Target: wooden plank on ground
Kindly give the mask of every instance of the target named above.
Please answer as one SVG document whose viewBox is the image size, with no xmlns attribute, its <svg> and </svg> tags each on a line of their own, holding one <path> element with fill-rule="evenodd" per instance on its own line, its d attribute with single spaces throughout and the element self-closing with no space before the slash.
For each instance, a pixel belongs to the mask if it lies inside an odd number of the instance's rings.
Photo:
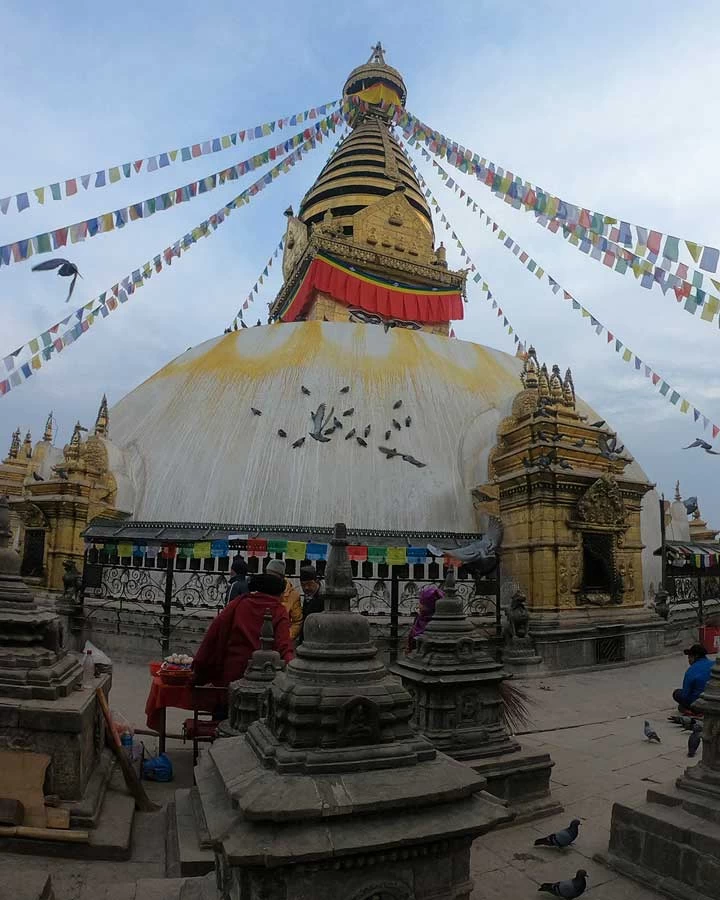
<svg viewBox="0 0 720 900">
<path fill-rule="evenodd" d="M 16 800 L 23 804 L 24 810 L 22 826 L 45 828 L 47 823 L 44 795 L 44 784 L 46 771 L 50 761 L 50 755 L 25 751 L 0 750 L 0 797 Z"/>
</svg>

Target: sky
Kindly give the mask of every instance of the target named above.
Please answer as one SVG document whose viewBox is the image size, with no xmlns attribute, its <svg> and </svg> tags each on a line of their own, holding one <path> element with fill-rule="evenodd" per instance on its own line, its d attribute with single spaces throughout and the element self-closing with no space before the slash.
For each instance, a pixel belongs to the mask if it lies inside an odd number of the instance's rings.
<svg viewBox="0 0 720 900">
<path fill-rule="evenodd" d="M 720 123 L 710 101 L 720 81 L 720 59 L 710 51 L 720 31 L 720 6 L 711 2 L 632 4 L 609 1 L 598 7 L 563 2 L 455 1 L 445 12 L 434 2 L 286 2 L 255 6 L 212 0 L 200 5 L 179 0 L 167 8 L 129 0 L 120 7 L 70 0 L 33 15 L 19 4 L 6 4 L 0 36 L 0 82 L 3 86 L 0 197 L 239 130 L 336 99 L 351 68 L 366 61 L 378 39 L 407 82 L 409 111 L 454 140 L 571 202 L 699 243 L 720 247 L 720 180 L 716 179 Z M 76 419 L 91 426 L 104 391 L 111 405 L 178 354 L 220 333 L 230 323 L 284 232 L 283 211 L 311 186 L 333 145 L 321 144 L 219 228 L 22 385 L 0 399 L 0 458 L 17 426 L 39 438 L 48 412 L 53 411 L 61 444 L 68 440 Z M 526 271 L 458 197 L 445 189 L 428 163 L 420 164 L 429 186 L 517 332 L 536 347 L 541 360 L 572 368 L 577 392 L 610 423 L 659 489 L 671 498 L 678 479 L 684 496 L 698 495 L 704 518 L 720 528 L 720 458 L 683 447 L 706 432 L 667 401 L 560 297 Z M 708 418 L 720 424 L 717 317 L 712 325 L 684 311 L 671 295 L 643 290 L 631 275 L 619 276 L 535 224 L 532 216 L 503 204 L 471 176 L 458 173 L 458 181 L 548 272 Z M 251 183 L 252 174 L 180 206 L 63 250 L 84 275 L 66 306 L 67 279 L 30 271 L 35 260 L 0 269 L 0 358 L 158 254 Z M 136 202 L 222 169 L 294 133 L 288 128 L 275 137 L 146 174 L 0 218 L 1 245 Z M 457 337 L 514 352 L 514 345 L 478 289 L 470 284 L 465 319 L 455 326 Z M 263 319 L 280 283 L 277 263 L 246 317 Z M 450 267 L 467 265 L 438 221 L 435 233 L 447 243 Z"/>
</svg>

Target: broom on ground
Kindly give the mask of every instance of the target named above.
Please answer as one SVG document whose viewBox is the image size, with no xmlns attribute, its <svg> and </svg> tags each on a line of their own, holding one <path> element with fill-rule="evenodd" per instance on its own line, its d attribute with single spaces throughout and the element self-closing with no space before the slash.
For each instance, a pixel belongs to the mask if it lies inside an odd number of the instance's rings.
<svg viewBox="0 0 720 900">
<path fill-rule="evenodd" d="M 528 707 L 529 697 L 527 693 L 510 680 L 506 679 L 500 683 L 500 692 L 502 703 L 502 712 L 503 724 L 509 733 L 514 734 L 522 730 L 527 730 L 531 724 L 531 719 Z"/>
</svg>

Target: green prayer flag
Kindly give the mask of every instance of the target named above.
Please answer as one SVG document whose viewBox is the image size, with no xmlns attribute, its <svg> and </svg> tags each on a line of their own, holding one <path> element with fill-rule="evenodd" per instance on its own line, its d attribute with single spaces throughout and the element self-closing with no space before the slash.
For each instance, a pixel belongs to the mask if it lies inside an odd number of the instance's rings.
<svg viewBox="0 0 720 900">
<path fill-rule="evenodd" d="M 54 200 L 61 200 L 61 191 L 59 183 L 55 183 L 50 185 L 51 195 Z"/>
<path fill-rule="evenodd" d="M 383 547 L 368 547 L 368 558 L 369 562 L 382 563 L 386 562 L 387 556 L 387 548 Z"/>
<path fill-rule="evenodd" d="M 51 245 L 50 236 L 48 233 L 44 233 L 37 236 L 37 252 L 42 253 L 46 252 L 50 252 L 52 248 Z"/>
<path fill-rule="evenodd" d="M 660 393 L 661 395 L 666 396 L 670 388 L 669 384 L 667 382 L 663 381 L 661 386 L 660 389 Z"/>
<path fill-rule="evenodd" d="M 286 552 L 288 544 L 287 540 L 274 540 L 268 540 L 267 544 L 267 548 L 269 553 L 280 553 L 284 554 Z"/>
</svg>

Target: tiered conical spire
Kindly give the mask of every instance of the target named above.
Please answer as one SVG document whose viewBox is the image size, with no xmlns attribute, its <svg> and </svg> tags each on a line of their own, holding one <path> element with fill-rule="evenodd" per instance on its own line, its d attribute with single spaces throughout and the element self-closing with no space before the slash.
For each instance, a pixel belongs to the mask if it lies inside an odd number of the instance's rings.
<svg viewBox="0 0 720 900">
<path fill-rule="evenodd" d="M 44 442 L 52 443 L 53 439 L 53 415 L 52 410 L 48 415 L 45 426 L 43 437 Z"/>
<path fill-rule="evenodd" d="M 107 399 L 104 393 L 102 399 L 95 422 L 94 434 L 100 436 L 106 437 L 108 435 L 109 423 L 109 417 Z"/>
</svg>

